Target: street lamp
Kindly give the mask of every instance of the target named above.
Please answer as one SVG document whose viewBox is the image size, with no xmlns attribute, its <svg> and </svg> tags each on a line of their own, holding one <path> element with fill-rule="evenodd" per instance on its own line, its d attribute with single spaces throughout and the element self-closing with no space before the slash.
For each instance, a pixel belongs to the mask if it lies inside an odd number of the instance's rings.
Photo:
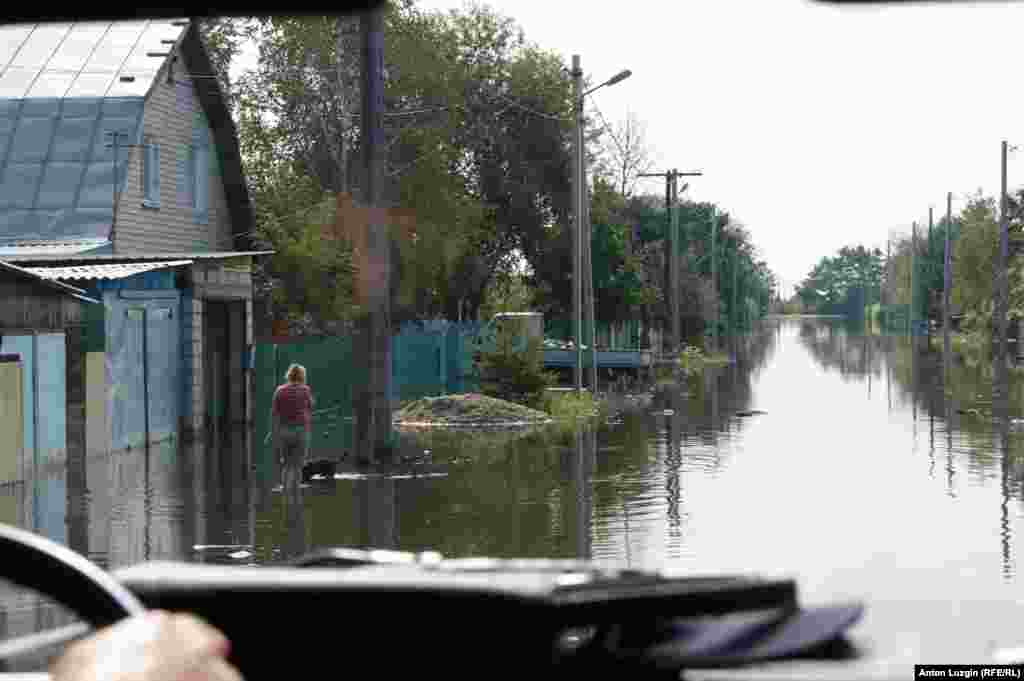
<svg viewBox="0 0 1024 681">
<path fill-rule="evenodd" d="M 573 271 L 573 299 L 575 318 L 576 359 L 575 370 L 576 394 L 582 393 L 582 308 L 581 301 L 583 281 L 582 276 L 581 250 L 584 237 L 590 239 L 589 226 L 585 235 L 583 230 L 586 199 L 583 134 L 583 101 L 585 97 L 602 87 L 613 85 L 633 75 L 630 70 L 624 70 L 598 85 L 591 88 L 585 92 L 582 91 L 582 72 L 579 55 L 572 55 L 574 141 L 574 152 L 573 175 L 574 196 L 573 200 L 575 229 Z M 591 328 L 591 348 L 595 375 L 596 369 L 595 330 Z M 593 294 L 591 289 L 591 306 Z"/>
</svg>

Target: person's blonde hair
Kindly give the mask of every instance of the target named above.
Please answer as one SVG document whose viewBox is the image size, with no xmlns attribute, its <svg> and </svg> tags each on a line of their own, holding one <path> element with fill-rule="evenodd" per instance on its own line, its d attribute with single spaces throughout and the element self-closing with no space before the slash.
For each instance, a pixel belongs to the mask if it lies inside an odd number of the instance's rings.
<svg viewBox="0 0 1024 681">
<path fill-rule="evenodd" d="M 295 383 L 305 383 L 306 379 L 306 370 L 302 365 L 296 364 L 292 364 L 287 371 L 285 377 L 287 381 Z"/>
</svg>

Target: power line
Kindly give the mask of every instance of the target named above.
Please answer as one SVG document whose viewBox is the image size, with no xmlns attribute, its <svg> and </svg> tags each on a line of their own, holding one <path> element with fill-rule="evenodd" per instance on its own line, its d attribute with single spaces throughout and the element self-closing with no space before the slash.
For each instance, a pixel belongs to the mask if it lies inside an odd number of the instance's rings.
<svg viewBox="0 0 1024 681">
<path fill-rule="evenodd" d="M 541 112 L 521 104 L 502 95 L 497 95 L 498 98 L 515 107 L 537 116 L 548 119 L 567 123 L 571 122 L 571 119 Z"/>
<path fill-rule="evenodd" d="M 612 130 L 600 109 L 594 102 L 593 107 L 597 112 L 605 129 L 612 138 L 619 150 L 619 151 L 624 157 L 626 154 L 625 150 L 614 131 Z"/>
</svg>

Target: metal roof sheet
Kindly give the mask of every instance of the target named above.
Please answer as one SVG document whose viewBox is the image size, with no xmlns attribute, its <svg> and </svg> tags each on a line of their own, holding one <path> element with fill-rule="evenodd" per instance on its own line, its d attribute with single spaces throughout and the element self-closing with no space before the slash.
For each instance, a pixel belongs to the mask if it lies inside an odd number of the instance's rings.
<svg viewBox="0 0 1024 681">
<path fill-rule="evenodd" d="M 190 27 L 189 21 L 133 20 L 110 22 L 20 24 L 0 25 L 0 241 L 50 240 L 54 241 L 106 237 L 111 233 L 114 194 L 126 187 L 130 146 L 142 144 L 142 118 L 146 96 Z M 108 145 L 117 133 L 118 149 Z"/>
<path fill-rule="evenodd" d="M 172 261 L 153 261 L 141 263 L 115 263 L 84 265 L 44 267 L 25 267 L 24 269 L 42 278 L 50 280 L 83 279 L 119 279 L 124 278 L 148 271 L 191 264 L 193 260 L 176 260 Z"/>
<path fill-rule="evenodd" d="M 99 301 L 86 296 L 84 291 L 78 288 L 56 281 L 49 280 L 27 269 L 6 262 L 0 261 L 0 271 L 5 271 L 16 275 L 26 279 L 37 281 L 42 285 L 55 289 L 81 301 L 91 303 L 99 303 Z"/>
<path fill-rule="evenodd" d="M 3 258 L 10 262 L 30 262 L 56 264 L 118 262 L 122 263 L 156 261 L 185 260 L 213 260 L 252 256 L 269 255 L 276 252 L 271 250 L 256 251 L 195 252 L 159 253 L 84 254 L 80 255 L 70 254 L 66 255 L 54 254 L 51 258 L 49 253 L 27 253 L 23 255 L 7 255 Z"/>
<path fill-rule="evenodd" d="M 13 99 L 133 97 L 143 97 L 163 64 L 169 45 L 177 44 L 189 22 L 182 20 L 149 19 L 105 22 L 14 24 L 0 26 L 0 97 Z"/>
<path fill-rule="evenodd" d="M 59 241 L 45 242 L 23 242 L 8 244 L 0 244 L 0 257 L 7 259 L 15 260 L 20 256 L 44 256 L 59 257 L 90 252 L 110 245 L 110 241 L 106 239 L 96 239 L 92 240 Z"/>
</svg>

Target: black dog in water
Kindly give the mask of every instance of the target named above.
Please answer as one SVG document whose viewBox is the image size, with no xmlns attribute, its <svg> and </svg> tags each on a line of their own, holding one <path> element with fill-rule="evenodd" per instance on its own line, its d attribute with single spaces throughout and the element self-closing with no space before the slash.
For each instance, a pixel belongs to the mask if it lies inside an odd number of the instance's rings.
<svg viewBox="0 0 1024 681">
<path fill-rule="evenodd" d="M 337 470 L 338 461 L 323 459 L 318 459 L 307 463 L 303 466 L 301 477 L 303 483 L 309 483 L 314 475 L 320 475 L 332 480 Z"/>
</svg>

